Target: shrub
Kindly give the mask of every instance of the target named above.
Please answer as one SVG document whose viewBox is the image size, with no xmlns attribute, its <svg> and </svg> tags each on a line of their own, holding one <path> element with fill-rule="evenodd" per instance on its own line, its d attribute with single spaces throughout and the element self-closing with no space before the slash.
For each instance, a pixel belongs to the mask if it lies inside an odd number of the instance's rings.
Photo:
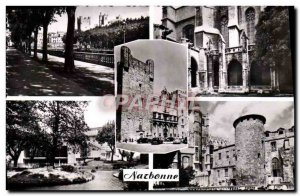
<svg viewBox="0 0 300 196">
<path fill-rule="evenodd" d="M 74 172 L 75 171 L 75 167 L 70 165 L 62 165 L 61 167 L 62 171 L 70 172 Z"/>
<path fill-rule="evenodd" d="M 21 171 L 20 175 L 27 175 L 31 173 L 32 172 L 26 170 L 22 172 Z"/>
</svg>

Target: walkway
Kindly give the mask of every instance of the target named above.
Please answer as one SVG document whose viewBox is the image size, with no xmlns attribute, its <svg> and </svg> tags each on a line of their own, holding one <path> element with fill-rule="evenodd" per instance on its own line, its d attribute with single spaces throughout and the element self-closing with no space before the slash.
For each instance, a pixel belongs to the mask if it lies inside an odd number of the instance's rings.
<svg viewBox="0 0 300 196">
<path fill-rule="evenodd" d="M 7 96 L 84 96 L 100 96 L 114 93 L 114 72 L 112 68 L 79 61 L 75 61 L 76 70 L 74 74 L 65 74 L 63 71 L 63 66 L 64 58 L 56 57 L 49 55 L 48 54 L 49 62 L 45 64 L 38 60 L 34 60 L 26 55 L 14 49 L 8 49 L 6 52 L 6 82 L 7 80 L 6 89 Z M 40 53 L 37 57 L 41 58 Z"/>
</svg>

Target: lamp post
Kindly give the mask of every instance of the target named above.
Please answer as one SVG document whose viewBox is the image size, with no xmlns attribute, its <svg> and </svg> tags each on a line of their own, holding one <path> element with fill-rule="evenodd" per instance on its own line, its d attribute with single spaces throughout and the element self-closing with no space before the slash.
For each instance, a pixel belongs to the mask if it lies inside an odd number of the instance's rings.
<svg viewBox="0 0 300 196">
<path fill-rule="evenodd" d="M 123 43 L 127 42 L 126 41 L 126 22 L 124 19 L 122 22 L 123 38 Z"/>
</svg>

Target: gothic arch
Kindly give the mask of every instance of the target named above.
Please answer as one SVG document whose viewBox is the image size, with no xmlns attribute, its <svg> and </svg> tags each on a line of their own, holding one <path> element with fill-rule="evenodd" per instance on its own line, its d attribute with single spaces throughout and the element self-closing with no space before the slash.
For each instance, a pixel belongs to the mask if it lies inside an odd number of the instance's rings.
<svg viewBox="0 0 300 196">
<path fill-rule="evenodd" d="M 234 59 L 229 63 L 228 68 L 228 85 L 231 86 L 241 86 L 243 84 L 242 65 L 235 59 Z"/>
<path fill-rule="evenodd" d="M 249 44 L 254 44 L 255 34 L 255 9 L 253 7 L 249 7 L 245 12 L 245 17 L 247 25 L 247 35 L 249 39 Z"/>
<path fill-rule="evenodd" d="M 191 61 L 191 87 L 197 87 L 197 78 L 198 66 L 196 61 L 192 56 Z"/>
<path fill-rule="evenodd" d="M 229 47 L 229 38 L 228 23 L 228 18 L 226 16 L 222 16 L 220 22 L 221 33 L 223 37 L 226 44 L 226 47 Z"/>
<path fill-rule="evenodd" d="M 194 43 L 194 26 L 193 24 L 189 24 L 185 26 L 184 26 L 182 30 L 182 35 L 183 37 L 188 39 L 191 43 Z"/>
<path fill-rule="evenodd" d="M 214 60 L 213 63 L 213 67 L 214 81 L 214 86 L 219 86 L 219 61 L 218 60 Z"/>
</svg>

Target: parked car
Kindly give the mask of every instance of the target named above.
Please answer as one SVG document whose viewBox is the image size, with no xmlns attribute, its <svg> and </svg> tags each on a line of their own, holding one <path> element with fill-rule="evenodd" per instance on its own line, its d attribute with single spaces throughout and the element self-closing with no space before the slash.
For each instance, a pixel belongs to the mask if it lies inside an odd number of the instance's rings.
<svg viewBox="0 0 300 196">
<path fill-rule="evenodd" d="M 139 138 L 137 141 L 137 143 L 149 143 L 149 139 L 147 138 Z"/>
<path fill-rule="evenodd" d="M 175 138 L 177 139 L 174 139 L 173 144 L 181 144 L 181 140 L 179 138 Z"/>
<path fill-rule="evenodd" d="M 154 137 L 151 141 L 151 144 L 154 145 L 158 145 L 163 143 L 163 140 L 162 139 L 158 137 Z"/>
<path fill-rule="evenodd" d="M 187 137 L 183 138 L 182 137 L 182 142 L 183 144 L 187 144 Z"/>
<path fill-rule="evenodd" d="M 173 142 L 174 141 L 174 137 L 169 137 L 164 140 L 167 142 Z"/>
</svg>

